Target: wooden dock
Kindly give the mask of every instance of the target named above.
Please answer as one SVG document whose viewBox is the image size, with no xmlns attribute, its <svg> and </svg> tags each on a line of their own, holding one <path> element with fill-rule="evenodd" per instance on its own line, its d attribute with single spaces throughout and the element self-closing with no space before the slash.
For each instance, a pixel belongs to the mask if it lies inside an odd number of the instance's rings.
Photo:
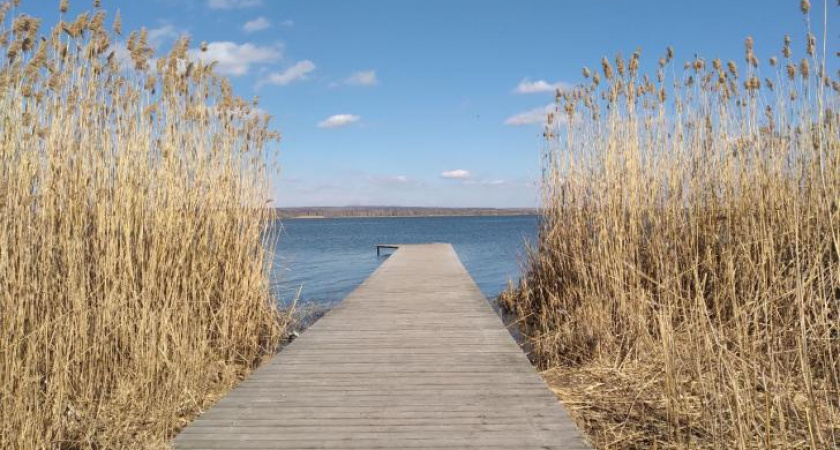
<svg viewBox="0 0 840 450">
<path fill-rule="evenodd" d="M 177 449 L 378 449 L 386 448 L 586 449 L 581 434 L 539 376 L 474 283 L 450 244 L 403 245 L 345 300 L 179 434 L 174 443 Z"/>
</svg>

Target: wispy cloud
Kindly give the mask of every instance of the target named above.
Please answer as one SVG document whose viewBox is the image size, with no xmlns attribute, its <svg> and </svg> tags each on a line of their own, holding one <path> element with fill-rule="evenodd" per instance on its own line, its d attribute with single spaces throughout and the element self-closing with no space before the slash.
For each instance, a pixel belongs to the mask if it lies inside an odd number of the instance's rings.
<svg viewBox="0 0 840 450">
<path fill-rule="evenodd" d="M 357 122 L 361 120 L 361 117 L 351 114 L 337 114 L 329 117 L 319 122 L 317 125 L 320 128 L 335 128 L 347 126 Z"/>
<path fill-rule="evenodd" d="M 409 182 L 410 180 L 407 176 L 401 175 L 398 175 L 394 176 L 390 176 L 385 179 L 391 182 L 403 184 Z"/>
<path fill-rule="evenodd" d="M 514 126 L 532 125 L 535 124 L 541 125 L 546 123 L 548 114 L 554 111 L 556 107 L 554 104 L 550 104 L 544 107 L 537 108 L 514 115 L 507 118 L 504 123 L 505 125 Z"/>
<path fill-rule="evenodd" d="M 207 45 L 207 50 L 191 49 L 189 54 L 192 59 L 201 60 L 208 63 L 214 61 L 218 62 L 217 71 L 222 74 L 237 76 L 244 75 L 248 73 L 252 65 L 273 63 L 280 60 L 282 56 L 282 47 L 259 46 L 249 43 L 241 44 L 225 41 L 223 42 L 212 42 Z"/>
<path fill-rule="evenodd" d="M 282 86 L 288 85 L 293 82 L 306 79 L 308 74 L 316 69 L 316 65 L 311 60 L 304 60 L 297 63 L 283 71 L 271 73 L 265 79 L 260 82 L 260 84 L 272 84 Z"/>
<path fill-rule="evenodd" d="M 372 86 L 378 84 L 378 79 L 375 70 L 368 70 L 366 71 L 360 71 L 354 73 L 344 80 L 343 80 L 341 84 L 353 86 Z"/>
<path fill-rule="evenodd" d="M 288 19 L 281 22 L 280 21 L 280 25 L 287 27 L 290 27 L 294 25 L 294 21 L 290 19 Z"/>
<path fill-rule="evenodd" d="M 532 81 L 526 78 L 521 81 L 513 91 L 517 93 L 524 94 L 554 92 L 559 89 L 563 90 L 567 89 L 571 86 L 562 82 L 551 83 L 544 80 L 540 80 Z"/>
<path fill-rule="evenodd" d="M 539 184 L 532 180 L 521 178 L 504 179 L 492 178 L 482 178 L 476 173 L 466 180 L 451 180 L 447 182 L 430 182 L 407 173 L 394 172 L 388 173 L 373 173 L 352 170 L 325 173 L 319 176 L 284 183 L 276 191 L 278 205 L 287 206 L 386 205 L 448 207 L 511 207 L 536 206 L 539 196 Z"/>
<path fill-rule="evenodd" d="M 251 33 L 267 29 L 271 26 L 271 22 L 263 16 L 260 16 L 253 20 L 246 22 L 243 26 L 243 30 L 248 33 Z"/>
<path fill-rule="evenodd" d="M 214 9 L 236 9 L 254 7 L 262 5 L 262 0 L 207 0 L 207 4 L 209 8 Z"/>
<path fill-rule="evenodd" d="M 378 186 L 389 187 L 404 187 L 413 186 L 419 184 L 418 181 L 405 175 L 375 175 L 368 178 L 371 183 Z"/>
<path fill-rule="evenodd" d="M 464 180 L 468 179 L 473 175 L 469 171 L 462 169 L 451 170 L 445 171 L 440 174 L 441 178 L 447 179 Z"/>
<path fill-rule="evenodd" d="M 168 41 L 172 41 L 186 34 L 186 31 L 177 28 L 171 24 L 164 24 L 159 27 L 148 29 L 148 40 L 151 45 L 156 48 Z"/>
</svg>

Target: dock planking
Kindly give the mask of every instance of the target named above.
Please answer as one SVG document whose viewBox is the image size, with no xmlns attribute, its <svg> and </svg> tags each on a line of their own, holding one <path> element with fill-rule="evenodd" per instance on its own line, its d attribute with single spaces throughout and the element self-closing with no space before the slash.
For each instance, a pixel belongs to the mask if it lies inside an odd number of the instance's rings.
<svg viewBox="0 0 840 450">
<path fill-rule="evenodd" d="M 574 450 L 587 448 L 577 427 L 552 395 L 479 290 L 449 244 L 401 245 L 363 284 L 298 338 L 180 433 L 173 442 L 176 449 L 348 449 L 423 448 L 542 449 Z"/>
</svg>

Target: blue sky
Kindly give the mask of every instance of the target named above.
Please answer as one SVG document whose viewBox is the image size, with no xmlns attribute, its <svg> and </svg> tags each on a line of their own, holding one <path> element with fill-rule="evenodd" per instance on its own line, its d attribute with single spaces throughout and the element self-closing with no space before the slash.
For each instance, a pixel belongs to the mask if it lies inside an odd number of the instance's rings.
<svg viewBox="0 0 840 450">
<path fill-rule="evenodd" d="M 652 67 L 668 45 L 674 45 L 679 62 L 696 54 L 743 62 L 743 38 L 752 34 L 762 60 L 780 50 L 784 33 L 791 33 L 799 58 L 804 52 L 804 28 L 798 0 L 717 0 L 551 1 L 517 0 L 156 0 L 130 1 L 102 0 L 106 10 L 120 9 L 126 30 L 145 26 L 162 51 L 183 32 L 191 35 L 195 46 L 207 40 L 210 55 L 220 60 L 219 69 L 231 77 L 238 93 L 247 98 L 259 95 L 262 109 L 274 116 L 273 124 L 284 136 L 277 153 L 281 171 L 274 184 L 274 200 L 278 206 L 331 205 L 476 206 L 503 207 L 535 206 L 538 201 L 540 112 L 553 101 L 553 87 L 582 82 L 581 66 L 598 67 L 601 56 L 642 49 L 643 66 Z M 24 0 L 23 10 L 51 19 L 57 18 L 58 0 Z M 72 13 L 90 7 L 91 0 L 70 0 Z M 838 12 L 830 3 L 830 15 Z"/>
</svg>

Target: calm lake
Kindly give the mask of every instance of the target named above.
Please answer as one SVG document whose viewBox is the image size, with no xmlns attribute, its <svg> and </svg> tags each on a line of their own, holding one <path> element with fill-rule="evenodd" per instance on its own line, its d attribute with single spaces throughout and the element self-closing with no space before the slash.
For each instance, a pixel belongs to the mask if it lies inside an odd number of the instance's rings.
<svg viewBox="0 0 840 450">
<path fill-rule="evenodd" d="M 369 276 L 386 257 L 376 257 L 375 244 L 421 243 L 444 242 L 453 244 L 461 260 L 486 297 L 493 298 L 506 287 L 509 279 L 517 280 L 526 242 L 535 242 L 538 220 L 537 216 L 513 216 L 509 217 L 447 217 L 379 218 L 303 219 L 284 220 L 280 225 L 282 230 L 273 268 L 272 283 L 280 301 L 289 303 L 301 289 L 301 301 L 328 305 L 340 301 Z"/>
</svg>

